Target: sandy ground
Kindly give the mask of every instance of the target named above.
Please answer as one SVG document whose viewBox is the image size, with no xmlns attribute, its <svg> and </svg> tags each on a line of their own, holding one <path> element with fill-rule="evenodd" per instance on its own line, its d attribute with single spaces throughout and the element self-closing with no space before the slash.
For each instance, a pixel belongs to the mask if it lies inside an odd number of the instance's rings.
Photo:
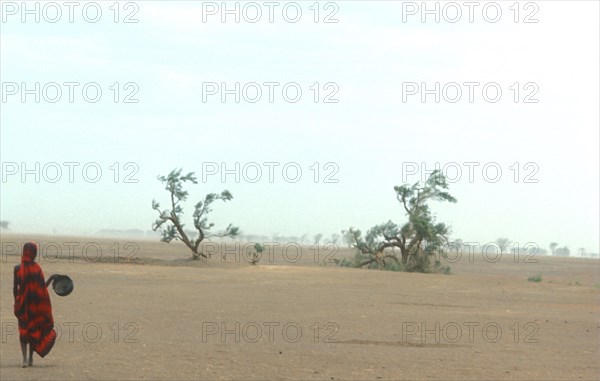
<svg viewBox="0 0 600 381">
<path fill-rule="evenodd" d="M 494 264 L 477 254 L 450 264 L 453 274 L 415 274 L 341 268 L 321 263 L 331 252 L 302 248 L 297 262 L 289 246 L 286 261 L 279 248 L 273 252 L 273 261 L 266 257 L 254 267 L 230 254 L 222 261 L 223 246 L 208 262 L 186 260 L 188 253 L 179 245 L 131 240 L 134 250 L 126 246 L 128 241 L 90 238 L 38 237 L 45 254 L 39 259 L 46 276 L 55 273 L 69 274 L 75 282 L 75 292 L 64 298 L 51 293 L 54 315 L 60 336 L 52 352 L 44 360 L 36 356 L 33 368 L 20 368 L 21 358 L 12 307 L 12 270 L 19 258 L 11 252 L 25 237 L 2 235 L 0 318 L 2 326 L 0 379 L 56 380 L 81 379 L 121 380 L 126 379 L 312 379 L 319 380 L 360 379 L 581 380 L 600 379 L 600 260 L 594 259 L 535 257 L 538 263 L 523 263 L 523 258 L 504 256 Z M 541 273 L 542 283 L 528 282 L 527 277 Z M 80 243 L 69 256 L 70 241 Z M 334 259 L 351 253 L 343 250 L 336 252 Z M 95 243 L 101 248 L 101 255 L 94 254 Z"/>
</svg>

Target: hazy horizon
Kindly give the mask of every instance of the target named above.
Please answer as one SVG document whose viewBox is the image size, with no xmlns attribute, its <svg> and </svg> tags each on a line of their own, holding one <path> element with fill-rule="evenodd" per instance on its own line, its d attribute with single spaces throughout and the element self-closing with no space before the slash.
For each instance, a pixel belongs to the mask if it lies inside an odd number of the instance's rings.
<svg viewBox="0 0 600 381">
<path fill-rule="evenodd" d="M 0 128 L 1 171 L 0 218 L 11 222 L 7 232 L 78 234 L 92 234 L 102 229 L 150 229 L 157 215 L 150 205 L 154 198 L 164 207 L 169 197 L 156 177 L 176 168 L 197 174 L 200 183 L 186 187 L 191 194 L 184 208 L 187 228 L 191 227 L 192 206 L 210 192 L 232 191 L 233 201 L 215 203 L 210 219 L 218 231 L 231 222 L 247 234 L 295 236 L 336 233 L 353 226 L 364 231 L 389 219 L 400 225 L 407 220 L 392 187 L 417 182 L 438 163 L 449 177 L 449 191 L 459 202 L 430 204 L 439 221 L 452 225 L 451 239 L 487 243 L 504 236 L 521 245 L 533 241 L 546 251 L 550 242 L 569 247 L 573 256 L 581 246 L 589 253 L 600 253 L 599 78 L 598 2 L 537 2 L 536 23 L 523 22 L 532 9 L 522 9 L 515 23 L 509 4 L 500 3 L 503 11 L 500 22 L 485 21 L 478 10 L 472 23 L 465 16 L 455 23 L 407 14 L 406 2 L 329 1 L 316 15 L 310 3 L 299 2 L 303 15 L 298 23 L 284 19 L 277 8 L 274 21 L 247 22 L 248 13 L 237 22 L 203 7 L 200 2 L 135 2 L 137 9 L 124 9 L 117 15 L 103 2 L 101 20 L 93 23 L 82 19 L 79 10 L 71 24 L 65 12 L 59 22 L 35 22 L 5 7 L 0 28 L 0 74 L 2 85 Z M 439 84 L 441 100 L 413 88 L 424 82 L 427 92 Z M 224 82 L 228 92 L 240 83 L 237 95 L 214 90 Z M 470 103 L 466 83 L 479 82 Z M 272 103 L 267 96 L 271 82 L 277 82 Z M 68 91 L 71 82 L 78 82 L 72 103 Z M 498 87 L 503 91 L 498 101 L 489 101 Z M 103 91 L 97 102 L 90 101 L 98 87 Z M 39 83 L 39 102 L 35 102 L 35 83 Z M 86 100 L 80 90 L 90 83 Z M 487 84 L 490 89 L 486 99 L 481 90 Z M 127 15 L 139 22 L 123 23 Z"/>
</svg>

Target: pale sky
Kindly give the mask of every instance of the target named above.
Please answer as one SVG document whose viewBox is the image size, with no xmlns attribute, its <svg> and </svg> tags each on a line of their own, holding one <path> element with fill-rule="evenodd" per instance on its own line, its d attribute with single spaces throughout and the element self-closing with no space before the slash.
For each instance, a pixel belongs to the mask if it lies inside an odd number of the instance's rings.
<svg viewBox="0 0 600 381">
<path fill-rule="evenodd" d="M 192 205 L 207 193 L 229 189 L 235 198 L 229 203 L 215 205 L 211 220 L 221 229 L 231 221 L 248 234 L 312 235 L 337 233 L 351 226 L 364 230 L 390 219 L 400 224 L 406 220 L 392 187 L 421 179 L 422 169 L 433 170 L 436 163 L 447 170 L 456 204 L 432 204 L 439 221 L 451 224 L 454 238 L 485 243 L 503 236 L 520 243 L 533 242 L 546 249 L 552 240 L 575 251 L 582 246 L 589 252 L 599 252 L 599 3 L 595 1 L 552 1 L 520 2 L 517 16 L 514 2 L 478 2 L 469 21 L 469 8 L 457 1 L 462 17 L 455 22 L 457 8 L 447 2 L 427 2 L 432 10 L 438 4 L 440 22 L 421 10 L 421 2 L 378 1 L 293 2 L 239 2 L 239 23 L 235 22 L 235 3 L 227 2 L 233 13 L 223 13 L 222 2 L 166 1 L 121 2 L 117 16 L 113 2 L 79 2 L 69 23 L 69 9 L 61 3 L 29 2 L 31 14 L 24 13 L 20 2 L 2 1 L 0 72 L 2 85 L 0 158 L 2 162 L 1 219 L 10 221 L 13 232 L 90 234 L 101 229 L 149 229 L 157 214 L 150 208 L 153 197 L 165 205 L 169 197 L 155 177 L 176 168 L 196 172 L 202 181 L 203 171 L 224 165 L 231 170 L 222 182 L 220 170 L 191 188 L 186 217 L 191 228 Z M 240 83 L 240 103 L 230 93 L 222 103 L 222 83 L 231 91 Z M 422 83 L 430 91 L 439 83 L 440 103 L 430 93 L 422 103 Z M 289 100 L 302 90 L 296 103 L 285 100 L 282 90 L 285 86 Z M 90 103 L 97 87 L 103 90 L 96 103 Z M 97 168 L 103 170 L 97 182 L 91 182 Z M 474 83 L 473 103 L 469 99 L 469 83 Z M 297 182 L 290 182 L 299 167 L 302 172 Z M 35 3 L 39 4 L 39 22 L 35 22 Z M 82 97 L 82 88 L 88 83 L 88 98 Z M 137 103 L 123 102 L 131 93 Z M 492 22 L 498 8 L 502 11 L 497 22 Z M 497 87 L 503 93 L 492 103 Z M 258 87 L 263 95 L 253 104 Z M 258 166 L 263 175 L 254 183 Z M 116 184 L 114 162 L 120 169 Z M 69 168 L 74 168 L 73 181 L 69 181 Z M 138 183 L 125 183 L 127 174 Z M 455 103 L 457 87 L 463 94 Z M 273 168 L 273 181 L 269 182 L 269 168 Z M 63 175 L 54 182 L 59 167 Z M 324 103 L 327 96 L 338 103 Z"/>
</svg>

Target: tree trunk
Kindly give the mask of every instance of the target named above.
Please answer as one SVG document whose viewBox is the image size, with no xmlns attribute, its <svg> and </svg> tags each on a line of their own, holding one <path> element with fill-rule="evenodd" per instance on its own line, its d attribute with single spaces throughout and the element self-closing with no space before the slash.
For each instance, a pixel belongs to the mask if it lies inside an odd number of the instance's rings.
<svg viewBox="0 0 600 381">
<path fill-rule="evenodd" d="M 401 247 L 401 260 L 403 264 L 406 264 L 408 261 L 408 254 L 409 254 L 407 249 L 403 247 Z"/>
</svg>

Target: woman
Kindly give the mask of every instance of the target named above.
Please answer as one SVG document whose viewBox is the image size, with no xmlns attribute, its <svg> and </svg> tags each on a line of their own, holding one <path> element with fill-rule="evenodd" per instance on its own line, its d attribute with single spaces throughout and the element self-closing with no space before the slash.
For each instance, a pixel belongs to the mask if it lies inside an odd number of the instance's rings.
<svg viewBox="0 0 600 381">
<path fill-rule="evenodd" d="M 15 300 L 14 309 L 15 315 L 18 319 L 20 341 L 23 358 L 22 367 L 33 366 L 33 352 L 38 353 L 42 358 L 50 352 L 56 339 L 51 304 L 47 287 L 53 279 L 53 275 L 44 283 L 44 275 L 40 266 L 34 262 L 37 254 L 37 245 L 31 241 L 24 245 L 21 263 L 14 268 L 14 281 L 13 292 Z M 27 361 L 27 344 L 29 344 L 29 358 Z"/>
</svg>

